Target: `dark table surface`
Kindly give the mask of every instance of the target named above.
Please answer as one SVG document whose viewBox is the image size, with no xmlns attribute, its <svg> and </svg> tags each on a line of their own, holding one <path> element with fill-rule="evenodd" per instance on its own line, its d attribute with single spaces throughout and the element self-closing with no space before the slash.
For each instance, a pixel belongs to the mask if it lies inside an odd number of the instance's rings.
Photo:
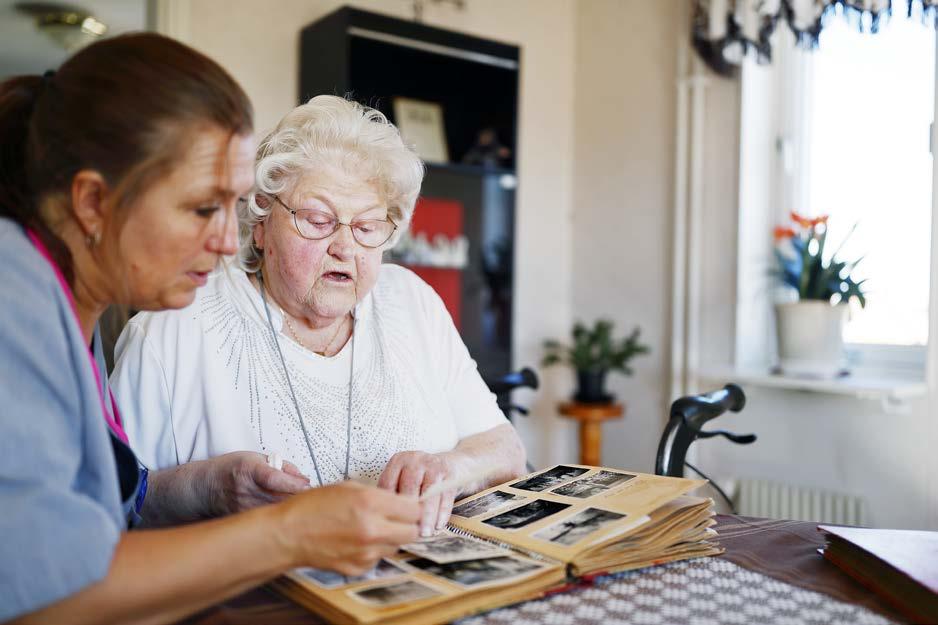
<svg viewBox="0 0 938 625">
<path fill-rule="evenodd" d="M 827 595 L 837 600 L 865 608 L 900 623 L 906 620 L 877 597 L 824 559 L 816 550 L 824 544 L 823 536 L 817 530 L 817 523 L 752 518 L 730 515 L 718 515 L 716 529 L 720 536 L 719 541 L 727 551 L 719 557 L 744 568 L 795 586 Z M 200 613 L 185 621 L 185 625 L 243 625 L 261 623 L 268 625 L 321 625 L 324 621 L 281 596 L 264 588 L 258 588 Z"/>
</svg>

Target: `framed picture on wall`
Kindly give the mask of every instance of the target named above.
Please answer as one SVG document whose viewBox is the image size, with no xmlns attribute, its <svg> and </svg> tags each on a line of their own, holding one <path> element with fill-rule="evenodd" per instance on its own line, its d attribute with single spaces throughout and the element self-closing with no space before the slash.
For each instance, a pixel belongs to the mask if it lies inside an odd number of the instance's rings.
<svg viewBox="0 0 938 625">
<path fill-rule="evenodd" d="M 397 97 L 392 100 L 396 123 L 406 143 L 414 145 L 419 156 L 426 161 L 437 163 L 449 163 L 448 151 L 443 120 L 443 107 L 438 103 L 401 97 Z"/>
</svg>

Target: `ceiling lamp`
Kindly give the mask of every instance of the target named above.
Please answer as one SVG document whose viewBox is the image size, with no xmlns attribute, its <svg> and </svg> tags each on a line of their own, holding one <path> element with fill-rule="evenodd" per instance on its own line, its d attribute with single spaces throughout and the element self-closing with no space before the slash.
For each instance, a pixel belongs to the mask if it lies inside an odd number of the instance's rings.
<svg viewBox="0 0 938 625">
<path fill-rule="evenodd" d="M 71 53 L 91 43 L 104 35 L 108 31 L 108 26 L 84 10 L 76 7 L 61 4 L 30 2 L 20 2 L 13 6 L 17 11 L 35 18 L 37 29 L 50 39 L 58 46 Z"/>
</svg>

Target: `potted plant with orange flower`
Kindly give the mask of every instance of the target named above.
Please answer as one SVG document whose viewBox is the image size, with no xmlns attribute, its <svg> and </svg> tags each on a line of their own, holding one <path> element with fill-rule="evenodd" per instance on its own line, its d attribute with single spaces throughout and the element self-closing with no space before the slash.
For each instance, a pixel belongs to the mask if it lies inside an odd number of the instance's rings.
<svg viewBox="0 0 938 625">
<path fill-rule="evenodd" d="M 783 373 L 816 377 L 832 377 L 844 373 L 843 342 L 842 333 L 848 310 L 848 302 L 855 299 L 862 309 L 865 305 L 864 280 L 857 280 L 851 275 L 861 259 L 842 261 L 837 257 L 843 245 L 828 256 L 825 249 L 828 232 L 828 215 L 810 218 L 791 212 L 791 225 L 775 227 L 775 252 L 780 280 L 797 295 L 797 301 L 776 304 L 779 366 Z"/>
</svg>

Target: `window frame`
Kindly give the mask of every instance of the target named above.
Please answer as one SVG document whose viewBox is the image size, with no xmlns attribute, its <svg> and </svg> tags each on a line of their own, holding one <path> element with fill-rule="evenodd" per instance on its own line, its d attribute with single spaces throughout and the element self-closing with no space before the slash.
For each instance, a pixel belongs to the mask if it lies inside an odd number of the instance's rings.
<svg viewBox="0 0 938 625">
<path fill-rule="evenodd" d="M 810 93 L 813 71 L 812 53 L 796 49 L 793 38 L 786 31 L 778 35 L 773 50 L 773 60 L 768 69 L 772 86 L 779 96 L 774 116 L 774 165 L 770 171 L 769 201 L 766 205 L 775 224 L 788 222 L 790 207 L 808 206 L 811 178 L 811 163 L 809 145 L 811 130 L 811 116 L 809 112 Z M 929 347 L 937 330 L 935 308 L 938 295 L 934 292 L 938 254 L 935 237 L 938 214 L 938 160 L 935 156 L 935 126 L 934 119 L 938 119 L 938 38 L 936 38 L 935 54 L 936 58 L 935 101 L 936 110 L 931 127 L 930 151 L 933 157 L 932 182 L 932 234 L 930 242 L 930 279 L 928 340 L 925 345 L 919 345 L 844 343 L 845 355 L 850 370 L 860 374 L 896 374 L 904 376 L 924 377 L 929 360 Z M 740 237 L 763 234 L 742 231 L 742 219 Z M 745 67 L 740 80 L 747 81 L 747 72 Z M 740 210 L 745 208 L 741 197 Z M 741 106 L 748 105 L 744 97 Z M 773 356 L 766 353 L 763 358 Z"/>
</svg>

